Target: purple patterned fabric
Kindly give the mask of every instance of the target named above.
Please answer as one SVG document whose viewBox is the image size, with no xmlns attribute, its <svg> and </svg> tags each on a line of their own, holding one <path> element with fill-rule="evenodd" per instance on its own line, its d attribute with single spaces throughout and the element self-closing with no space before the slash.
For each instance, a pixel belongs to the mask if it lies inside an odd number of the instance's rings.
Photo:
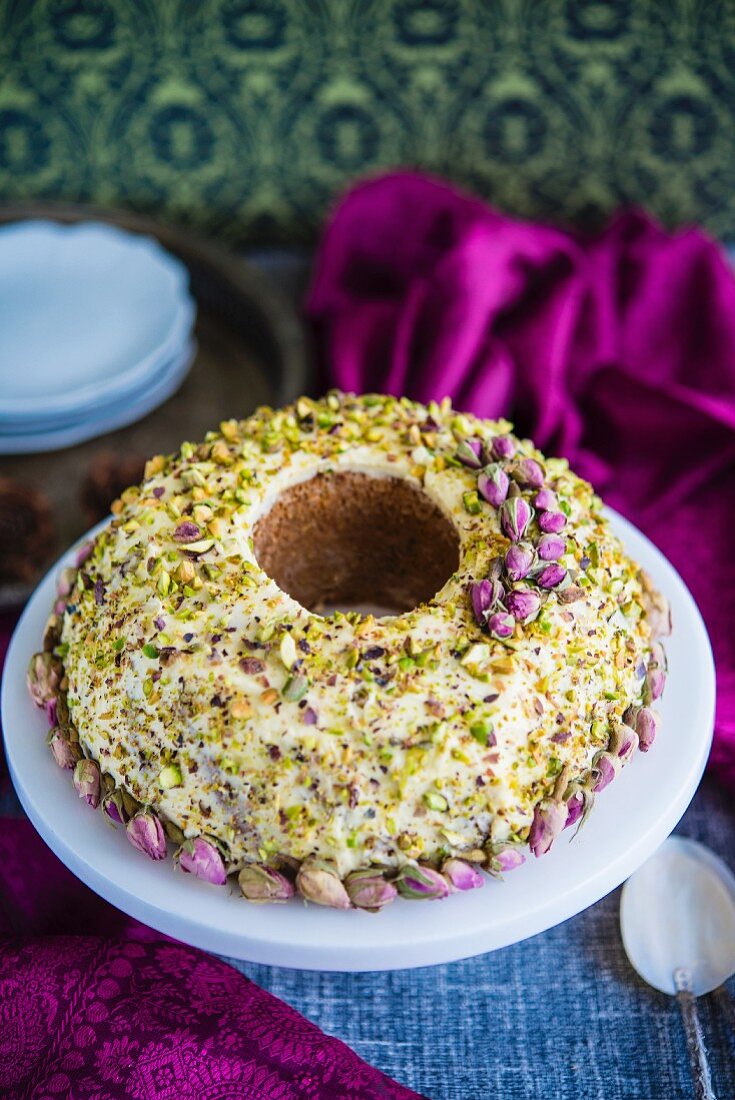
<svg viewBox="0 0 735 1100">
<path fill-rule="evenodd" d="M 203 953 L 172 942 L 140 942 L 83 937 L 55 937 L 0 945 L 0 1094 L 7 1100 L 204 1100 L 408 1100 L 418 1097 L 367 1065 L 355 1053 L 227 965 Z"/>
<path fill-rule="evenodd" d="M 508 415 L 548 453 L 565 455 L 611 504 L 644 530 L 682 573 L 704 615 L 713 644 L 718 678 L 716 733 L 711 763 L 735 790 L 735 575 L 729 559 L 735 497 L 735 279 L 723 251 L 702 233 L 692 229 L 670 236 L 638 211 L 619 214 L 600 235 L 588 238 L 512 219 L 438 181 L 405 172 L 360 184 L 343 199 L 323 237 L 308 303 L 328 380 L 347 390 L 387 392 L 426 401 L 450 395 L 457 407 L 488 417 Z"/>
</svg>

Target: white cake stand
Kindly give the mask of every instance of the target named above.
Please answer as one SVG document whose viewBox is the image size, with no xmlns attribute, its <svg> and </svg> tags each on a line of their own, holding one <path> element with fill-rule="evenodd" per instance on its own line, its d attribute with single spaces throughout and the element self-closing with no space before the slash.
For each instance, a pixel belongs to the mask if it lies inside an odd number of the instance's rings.
<svg viewBox="0 0 735 1100">
<path fill-rule="evenodd" d="M 399 900 L 378 915 L 357 911 L 334 911 L 295 901 L 283 906 L 255 906 L 244 901 L 236 888 L 216 888 L 175 870 L 171 862 L 154 863 L 131 847 L 120 828 L 114 828 L 77 798 L 68 773 L 57 768 L 45 743 L 46 717 L 32 705 L 24 676 L 31 656 L 39 647 L 45 621 L 53 602 L 57 571 L 74 558 L 71 550 L 41 583 L 19 622 L 8 653 L 2 688 L 2 720 L 8 764 L 21 804 L 41 836 L 64 864 L 93 890 L 129 915 L 181 941 L 224 955 L 250 961 L 298 968 L 346 971 L 387 970 L 447 962 L 493 950 L 534 935 L 564 921 L 605 896 L 634 872 L 669 835 L 689 804 L 703 772 L 712 737 L 715 695 L 714 667 L 707 633 L 694 601 L 677 573 L 651 542 L 620 516 L 608 513 L 628 552 L 648 571 L 671 602 L 675 629 L 667 645 L 670 675 L 661 707 L 662 728 L 649 754 L 638 754 L 598 799 L 589 821 L 573 841 L 568 830 L 545 858 L 532 859 L 501 882 L 489 880 L 484 888 L 434 903 Z"/>
</svg>

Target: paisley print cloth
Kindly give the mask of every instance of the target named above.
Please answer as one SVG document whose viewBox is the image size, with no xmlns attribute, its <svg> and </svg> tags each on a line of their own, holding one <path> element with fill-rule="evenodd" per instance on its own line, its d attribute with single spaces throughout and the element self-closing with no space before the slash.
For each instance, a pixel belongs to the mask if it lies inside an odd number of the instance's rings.
<svg viewBox="0 0 735 1100">
<path fill-rule="evenodd" d="M 421 1100 L 415 1093 L 395 1083 L 363 1062 L 355 1053 L 221 961 L 176 943 L 60 936 L 7 942 L 0 946 L 0 1095 L 10 1100 L 220 1100 Z"/>
</svg>

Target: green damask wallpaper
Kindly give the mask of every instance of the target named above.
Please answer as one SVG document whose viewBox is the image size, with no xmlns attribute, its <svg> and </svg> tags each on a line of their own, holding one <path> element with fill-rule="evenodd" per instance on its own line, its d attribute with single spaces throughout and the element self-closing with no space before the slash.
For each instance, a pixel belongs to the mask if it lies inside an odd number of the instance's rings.
<svg viewBox="0 0 735 1100">
<path fill-rule="evenodd" d="M 457 179 L 509 211 L 576 223 L 593 221 L 624 201 L 642 202 L 669 224 L 699 219 L 715 233 L 735 237 L 735 2 L 729 0 L 199 0 L 0 0 L 0 199 L 46 198 L 93 201 L 158 212 L 238 242 L 300 242 L 312 240 L 329 203 L 346 181 L 393 165 L 418 165 Z"/>
</svg>

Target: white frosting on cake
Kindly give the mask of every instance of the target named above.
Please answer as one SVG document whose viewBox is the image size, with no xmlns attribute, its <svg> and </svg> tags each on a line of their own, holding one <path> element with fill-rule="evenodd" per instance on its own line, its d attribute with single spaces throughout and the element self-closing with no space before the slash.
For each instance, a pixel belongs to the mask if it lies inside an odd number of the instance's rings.
<svg viewBox="0 0 735 1100">
<path fill-rule="evenodd" d="M 511 425 L 456 415 L 449 406 L 336 395 L 276 412 L 263 408 L 246 421 L 226 423 L 201 446 L 185 445 L 177 455 L 150 461 L 142 487 L 125 492 L 112 522 L 99 537 L 69 600 L 61 636 L 70 714 L 84 750 L 114 782 L 179 826 L 187 837 L 207 835 L 226 845 L 229 868 L 278 856 L 328 858 L 342 874 L 375 863 L 391 867 L 477 851 L 487 842 L 524 841 L 537 803 L 550 794 L 561 771 L 584 782 L 596 753 L 607 748 L 612 728 L 631 704 L 640 704 L 650 644 L 638 567 L 627 558 L 590 487 L 568 470 L 565 460 L 545 460 L 529 442 L 517 441 L 518 454 L 539 460 L 566 516 L 564 565 L 578 593 L 575 602 L 563 602 L 556 588 L 543 593 L 542 613 L 501 642 L 474 619 L 468 590 L 509 547 L 495 508 L 474 496 L 478 472 L 455 462 L 458 441 L 506 436 Z M 321 616 L 302 607 L 259 568 L 253 548 L 253 529 L 288 486 L 330 471 L 408 480 L 431 498 L 457 529 L 460 565 L 431 602 L 396 617 Z"/>
</svg>

